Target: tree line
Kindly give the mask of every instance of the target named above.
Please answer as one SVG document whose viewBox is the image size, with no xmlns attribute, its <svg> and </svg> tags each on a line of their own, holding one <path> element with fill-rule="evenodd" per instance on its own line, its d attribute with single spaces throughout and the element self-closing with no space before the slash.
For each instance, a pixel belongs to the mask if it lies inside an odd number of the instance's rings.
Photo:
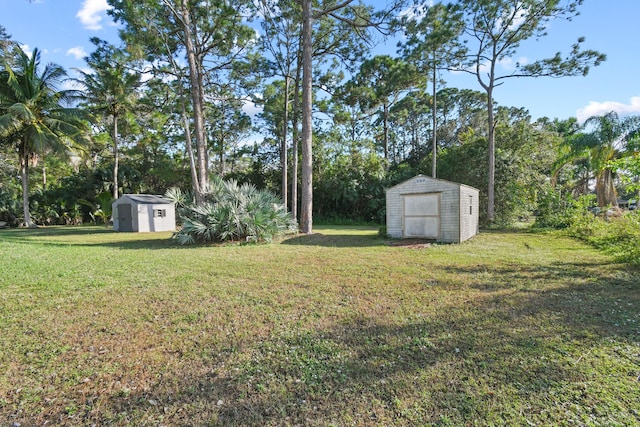
<svg viewBox="0 0 640 427">
<path fill-rule="evenodd" d="M 463 0 L 453 3 L 407 5 L 398 0 L 379 9 L 362 1 L 261 0 L 257 1 L 109 0 L 111 18 L 120 25 L 120 44 L 92 38 L 93 52 L 85 58 L 88 69 L 71 80 L 60 66 L 40 64 L 40 51 L 26 52 L 1 27 L 0 116 L 0 219 L 14 223 L 75 223 L 95 213 L 101 194 L 162 193 L 173 186 L 188 189 L 202 202 L 213 176 L 237 179 L 277 193 L 305 233 L 312 232 L 313 220 L 382 222 L 384 218 L 384 189 L 418 173 L 464 183 L 481 189 L 484 224 L 506 224 L 535 212 L 544 194 L 587 194 L 594 178 L 599 206 L 616 205 L 619 192 L 629 197 L 638 187 L 638 118 L 621 118 L 613 113 L 578 124 L 575 119 L 532 119 L 524 108 L 499 105 L 496 89 L 511 78 L 585 75 L 607 58 L 602 53 L 584 48 L 581 36 L 568 51 L 519 66 L 507 74 L 499 74 L 497 64 L 517 53 L 522 41 L 544 36 L 551 21 L 575 17 L 582 1 L 530 0 Z M 443 78 L 448 69 L 474 75 L 480 90 L 449 88 Z M 371 55 L 374 45 L 392 35 L 401 35 L 396 55 Z"/>
</svg>

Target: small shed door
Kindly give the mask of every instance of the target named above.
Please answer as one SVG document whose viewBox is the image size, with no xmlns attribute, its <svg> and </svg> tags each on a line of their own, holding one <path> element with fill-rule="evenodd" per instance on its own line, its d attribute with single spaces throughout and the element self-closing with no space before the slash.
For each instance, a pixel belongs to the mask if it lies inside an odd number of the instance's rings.
<svg viewBox="0 0 640 427">
<path fill-rule="evenodd" d="M 408 238 L 415 238 L 438 239 L 440 236 L 440 193 L 432 193 L 428 194 L 421 194 L 405 195 L 403 203 L 403 237 Z"/>
<path fill-rule="evenodd" d="M 130 232 L 134 231 L 133 228 L 133 220 L 132 209 L 133 205 L 129 203 L 125 203 L 117 205 L 117 212 L 119 231 L 126 231 Z"/>
</svg>

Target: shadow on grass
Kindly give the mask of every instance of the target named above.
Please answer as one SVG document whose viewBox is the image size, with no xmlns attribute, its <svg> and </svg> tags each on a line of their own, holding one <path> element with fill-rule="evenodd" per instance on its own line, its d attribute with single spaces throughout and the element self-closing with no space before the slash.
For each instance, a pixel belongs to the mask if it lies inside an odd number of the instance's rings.
<svg viewBox="0 0 640 427">
<path fill-rule="evenodd" d="M 105 234 L 114 233 L 114 231 L 111 227 L 99 226 L 81 226 L 41 226 L 37 228 L 9 228 L 0 230 L 0 236 L 8 239 L 34 237 L 45 236 L 72 236 L 96 234 Z"/>
<path fill-rule="evenodd" d="M 83 422 L 105 422 L 104 413 L 124 423 L 144 419 L 151 424 L 249 426 L 278 425 L 521 425 L 532 424 L 555 425 L 572 418 L 577 423 L 624 425 L 640 424 L 640 417 L 634 408 L 638 386 L 620 387 L 620 382 L 633 381 L 621 367 L 626 356 L 622 344 L 638 342 L 638 324 L 624 320 L 637 315 L 640 285 L 620 269 L 618 277 L 604 272 L 602 266 L 558 263 L 543 270 L 501 268 L 489 273 L 513 287 L 499 287 L 495 291 L 461 303 L 445 305 L 427 315 L 416 309 L 407 318 L 391 323 L 389 318 L 356 316 L 319 331 L 292 327 L 273 335 L 252 337 L 243 342 L 210 342 L 211 347 L 181 361 L 174 360 L 149 389 L 94 399 L 101 411 L 87 405 Z M 622 359 L 600 362 L 601 354 L 588 361 L 591 350 L 607 352 L 611 341 L 618 342 L 611 351 Z M 483 275 L 471 288 L 489 286 L 494 280 Z M 460 274 L 485 274 L 483 269 L 460 269 Z M 544 280 L 549 286 L 536 290 L 535 280 Z"/>
<path fill-rule="evenodd" d="M 185 249 L 206 246 L 216 247 L 228 245 L 235 247 L 243 242 L 235 242 L 214 243 L 207 245 L 180 245 L 177 241 L 170 238 L 144 238 L 155 233 L 119 233 L 110 228 L 91 226 L 72 227 L 68 226 L 55 226 L 32 229 L 13 229 L 0 231 L 0 238 L 9 241 L 50 246 L 99 246 L 126 249 L 155 249 L 178 248 Z M 374 234 L 329 234 L 315 233 L 310 235 L 299 235 L 282 240 L 280 244 L 289 245 L 335 247 L 365 247 L 384 246 L 388 242 Z"/>
<path fill-rule="evenodd" d="M 314 246 L 331 247 L 366 247 L 385 246 L 386 240 L 381 238 L 376 235 L 338 234 L 325 234 L 317 232 L 312 234 L 302 234 L 282 241 L 281 244 L 286 245 Z"/>
<path fill-rule="evenodd" d="M 13 229 L 0 231 L 0 239 L 13 242 L 34 245 L 67 247 L 71 246 L 88 247 L 107 247 L 125 249 L 150 249 L 185 248 L 169 237 L 163 237 L 147 238 L 156 233 L 124 233 L 116 232 L 111 228 L 96 226 L 54 226 L 52 227 L 42 227 L 35 229 Z"/>
</svg>

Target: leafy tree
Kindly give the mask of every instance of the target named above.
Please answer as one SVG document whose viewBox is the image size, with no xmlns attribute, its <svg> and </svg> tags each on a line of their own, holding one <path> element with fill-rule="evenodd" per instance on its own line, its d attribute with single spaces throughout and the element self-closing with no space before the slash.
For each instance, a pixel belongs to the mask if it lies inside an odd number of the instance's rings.
<svg viewBox="0 0 640 427">
<path fill-rule="evenodd" d="M 251 120 L 249 116 L 242 111 L 242 102 L 230 96 L 229 98 L 222 98 L 216 102 L 209 105 L 207 111 L 211 122 L 216 124 L 210 128 L 210 140 L 212 141 L 211 152 L 217 154 L 219 171 L 218 172 L 220 176 L 224 176 L 228 171 L 226 165 L 226 160 L 227 156 L 230 152 L 235 150 L 244 139 L 249 136 L 251 128 Z"/>
<path fill-rule="evenodd" d="M 107 0 L 112 7 L 109 12 L 116 20 L 125 26 L 120 33 L 129 50 L 145 60 L 159 72 L 168 73 L 178 78 L 182 77 L 183 69 L 177 65 L 183 56 L 187 59 L 187 74 L 191 98 L 191 107 L 196 153 L 192 166 L 198 172 L 192 176 L 198 180 L 193 186 L 197 198 L 204 193 L 209 181 L 208 147 L 206 125 L 206 117 L 207 83 L 229 73 L 242 56 L 252 47 L 255 33 L 243 20 L 242 11 L 251 6 L 250 2 L 242 1 L 233 3 L 210 0 L 195 2 L 186 0 Z M 190 139 L 189 123 L 185 122 L 185 138 Z"/>
<path fill-rule="evenodd" d="M 589 194 L 589 182 L 592 177 L 589 157 L 583 149 L 577 149 L 577 144 L 572 143 L 575 138 L 581 133 L 581 127 L 576 118 L 572 117 L 565 120 L 555 119 L 552 121 L 545 117 L 538 120 L 540 126 L 550 132 L 555 132 L 562 141 L 556 146 L 556 159 L 552 166 L 550 183 L 551 187 L 557 191 L 570 194 L 575 198 Z"/>
<path fill-rule="evenodd" d="M 496 127 L 496 170 L 498 171 L 496 183 L 496 197 L 497 215 L 491 222 L 485 214 L 486 209 L 480 212 L 481 222 L 487 225 L 494 223 L 501 225 L 510 225 L 519 218 L 528 216 L 536 209 L 538 192 L 545 187 L 555 156 L 554 146 L 558 143 L 558 135 L 540 128 L 534 123 L 530 123 L 530 118 L 524 109 L 500 107 L 496 112 L 501 123 Z M 485 209 L 487 202 L 487 169 L 482 167 L 488 148 L 486 137 L 471 129 L 461 135 L 461 143 L 442 150 L 440 158 L 440 176 L 445 179 L 463 183 L 480 189 L 481 193 L 480 204 Z"/>
<path fill-rule="evenodd" d="M 284 81 L 283 101 L 281 107 L 283 119 L 279 121 L 280 129 L 278 133 L 280 140 L 281 192 L 284 205 L 288 205 L 288 143 L 290 112 L 292 100 L 291 95 L 297 96 L 296 89 L 300 86 L 296 82 L 300 72 L 301 64 L 300 54 L 301 50 L 300 39 L 301 6 L 298 1 L 262 0 L 258 3 L 263 16 L 262 25 L 264 35 L 261 40 L 265 49 L 270 53 L 269 68 L 269 75 L 281 77 Z M 294 161 L 292 187 L 292 211 L 294 219 L 296 218 L 297 202 L 297 148 L 294 152 Z M 297 147 L 297 140 L 293 143 Z"/>
<path fill-rule="evenodd" d="M 437 72 L 442 69 L 446 69 L 455 61 L 463 49 L 458 40 L 462 30 L 460 11 L 456 6 L 439 3 L 428 6 L 424 3 L 415 10 L 416 14 L 412 16 L 405 15 L 402 20 L 406 41 L 399 43 L 405 59 L 418 67 L 425 76 L 431 73 L 432 93 L 432 103 L 431 107 L 432 119 L 432 168 L 431 175 L 434 179 L 437 174 L 437 82 Z"/>
<path fill-rule="evenodd" d="M 631 141 L 631 147 L 640 130 L 640 117 L 634 116 L 621 118 L 614 111 L 601 116 L 593 116 L 586 120 L 582 127 L 582 131 L 568 141 L 571 145 L 570 152 L 576 158 L 587 156 L 591 167 L 595 175 L 597 202 L 599 207 L 611 206 L 618 207 L 617 194 L 614 183 L 615 161 L 621 157 L 627 146 Z"/>
<path fill-rule="evenodd" d="M 540 38 L 546 35 L 548 24 L 555 19 L 570 19 L 576 15 L 583 0 L 560 1 L 562 0 L 462 0 L 458 3 L 464 13 L 464 41 L 467 45 L 467 51 L 456 70 L 472 74 L 487 94 L 488 141 L 488 187 L 487 220 L 493 222 L 495 215 L 495 172 L 496 150 L 495 137 L 496 119 L 494 109 L 494 89 L 510 78 L 533 77 L 556 77 L 586 75 L 592 65 L 597 66 L 606 59 L 605 55 L 593 50 L 581 50 L 585 38 L 579 38 L 565 58 L 559 51 L 552 57 L 535 61 L 529 64 L 516 64 L 515 69 L 500 75 L 498 67 L 501 62 L 514 57 L 523 41 L 533 38 Z"/>
<path fill-rule="evenodd" d="M 640 137 L 636 131 L 628 140 L 622 156 L 621 158 L 611 161 L 611 167 L 619 171 L 619 175 L 628 192 L 636 192 L 636 206 L 640 199 Z"/>
<path fill-rule="evenodd" d="M 312 233 L 313 193 L 313 144 L 312 140 L 313 80 L 313 58 L 331 54 L 338 55 L 345 64 L 358 57 L 357 45 L 353 42 L 357 39 L 362 40 L 361 47 L 368 41 L 367 28 L 374 28 L 382 29 L 386 22 L 390 22 L 389 15 L 401 3 L 398 2 L 379 14 L 373 13 L 372 8 L 360 3 L 356 4 L 351 0 L 346 0 L 342 2 L 331 0 L 315 3 L 311 0 L 302 0 L 302 28 L 301 32 L 302 50 L 302 99 L 301 114 L 302 122 L 301 145 L 302 162 L 301 167 L 301 194 L 300 227 L 302 233 Z M 314 22 L 318 22 L 319 30 L 315 35 L 313 31 Z M 327 42 L 327 37 L 339 36 L 332 39 L 332 43 Z"/>
<path fill-rule="evenodd" d="M 482 135 L 486 135 L 486 94 L 481 92 L 468 89 L 445 88 L 438 91 L 437 96 L 438 101 L 436 107 L 438 119 L 438 139 L 442 148 L 446 148 L 455 145 L 459 144 L 459 136 L 471 129 Z"/>
<path fill-rule="evenodd" d="M 136 101 L 139 96 L 137 91 L 141 84 L 141 77 L 139 73 L 131 71 L 127 65 L 123 53 L 106 42 L 93 37 L 92 42 L 97 48 L 86 60 L 87 64 L 91 67 L 91 71 L 78 70 L 82 77 L 79 81 L 83 88 L 83 103 L 96 116 L 101 118 L 105 125 L 110 125 L 110 136 L 112 140 L 114 161 L 113 170 L 113 186 L 112 193 L 114 200 L 119 197 L 118 189 L 119 149 L 119 123 L 124 121 L 127 115 L 135 110 Z"/>
<path fill-rule="evenodd" d="M 407 94 L 394 105 L 390 108 L 390 121 L 393 131 L 391 137 L 391 155 L 392 163 L 398 163 L 402 161 L 410 161 L 415 164 L 419 162 L 426 150 L 426 143 L 429 133 L 429 118 L 432 110 L 431 105 L 431 98 L 425 91 L 418 89 Z"/>
<path fill-rule="evenodd" d="M 11 40 L 11 36 L 6 32 L 6 28 L 0 24 L 0 56 L 4 56 L 9 55 L 11 50 L 14 45 L 15 47 L 15 42 Z"/>
<path fill-rule="evenodd" d="M 52 63 L 40 70 L 40 51 L 35 48 L 30 58 L 21 48 L 16 48 L 14 55 L 4 59 L 5 70 L 0 75 L 0 140 L 9 142 L 17 147 L 22 183 L 24 223 L 27 227 L 34 227 L 29 210 L 29 164 L 37 161 L 38 156 L 50 152 L 67 155 L 73 144 L 85 144 L 88 139 L 87 117 L 83 111 L 69 106 L 73 100 L 74 92 L 67 90 L 58 90 L 57 86 L 66 76 L 64 69 Z"/>
<path fill-rule="evenodd" d="M 351 102 L 357 101 L 362 111 L 373 111 L 378 117 L 378 122 L 382 124 L 382 133 L 381 137 L 384 159 L 389 160 L 389 131 L 390 109 L 401 98 L 402 94 L 419 82 L 419 77 L 414 67 L 410 64 L 401 60 L 393 58 L 387 55 L 380 55 L 363 61 L 357 74 L 345 86 L 344 92 L 350 95 Z"/>
</svg>

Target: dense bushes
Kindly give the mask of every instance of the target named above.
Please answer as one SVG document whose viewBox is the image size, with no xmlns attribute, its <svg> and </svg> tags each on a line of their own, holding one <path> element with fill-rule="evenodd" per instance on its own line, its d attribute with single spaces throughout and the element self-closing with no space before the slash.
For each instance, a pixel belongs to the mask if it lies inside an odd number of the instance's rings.
<svg viewBox="0 0 640 427">
<path fill-rule="evenodd" d="M 539 208 L 535 228 L 549 228 L 566 229 L 569 234 L 613 255 L 620 261 L 640 265 L 640 213 L 636 211 L 623 213 L 612 210 L 604 210 L 598 214 L 594 214 L 595 195 L 590 195 L 574 199 L 570 197 L 564 200 L 560 197 L 560 193 L 550 189 L 539 197 Z"/>
<path fill-rule="evenodd" d="M 275 237 L 296 231 L 297 227 L 291 216 L 278 198 L 268 190 L 258 190 L 255 186 L 248 184 L 239 185 L 235 180 L 224 181 L 216 177 L 211 183 L 209 191 L 202 202 L 198 203 L 187 194 L 176 188 L 169 190 L 166 195 L 175 203 L 178 216 L 182 224 L 182 228 L 174 236 L 180 244 L 207 243 L 229 241 L 270 241 Z"/>
<path fill-rule="evenodd" d="M 583 206 L 585 202 L 589 205 L 591 204 L 591 199 L 586 199 L 580 204 L 569 194 L 565 196 L 560 192 L 547 185 L 539 191 L 537 199 L 538 204 L 536 214 L 535 227 L 540 228 L 546 228 L 563 229 L 569 227 L 572 223 L 573 217 L 580 209 L 577 205 Z M 585 213 L 588 206 L 584 206 Z"/>
<path fill-rule="evenodd" d="M 632 212 L 628 212 L 620 216 L 612 216 L 608 218 L 605 216 L 595 216 L 588 213 L 579 220 L 576 220 L 568 229 L 570 234 L 583 240 L 613 255 L 620 261 L 640 265 L 640 214 L 636 211 Z"/>
</svg>

